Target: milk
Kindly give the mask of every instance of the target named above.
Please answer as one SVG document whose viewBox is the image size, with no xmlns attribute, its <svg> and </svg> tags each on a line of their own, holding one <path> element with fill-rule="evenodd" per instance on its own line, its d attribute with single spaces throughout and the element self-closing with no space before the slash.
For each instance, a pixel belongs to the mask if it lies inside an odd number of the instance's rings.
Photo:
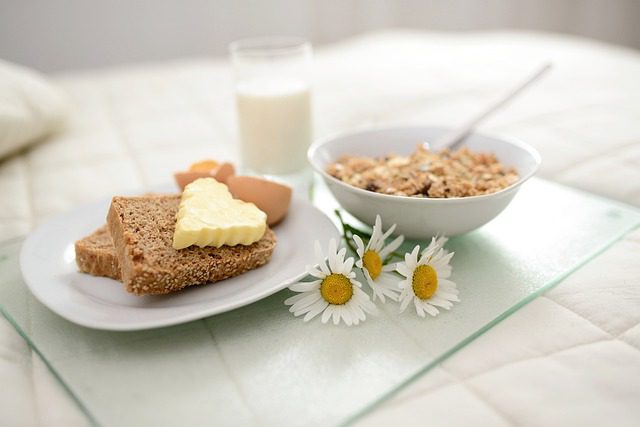
<svg viewBox="0 0 640 427">
<path fill-rule="evenodd" d="M 311 99 L 309 85 L 303 82 L 287 81 L 257 80 L 238 84 L 236 88 L 236 96 L 241 150 L 243 167 L 255 172 L 271 174 L 286 174 L 301 170 L 306 164 L 306 152 L 310 144 L 312 131 L 311 126 Z"/>
</svg>

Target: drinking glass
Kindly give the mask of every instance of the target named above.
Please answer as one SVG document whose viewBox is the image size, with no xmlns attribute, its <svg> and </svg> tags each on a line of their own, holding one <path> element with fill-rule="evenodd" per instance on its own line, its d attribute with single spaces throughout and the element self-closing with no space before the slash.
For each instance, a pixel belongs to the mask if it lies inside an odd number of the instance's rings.
<svg viewBox="0 0 640 427">
<path fill-rule="evenodd" d="M 245 172 L 279 176 L 299 173 L 307 167 L 306 153 L 312 139 L 311 68 L 312 48 L 309 42 L 301 38 L 285 37 L 263 37 L 236 41 L 230 44 L 229 48 L 235 76 L 235 89 L 241 157 L 241 167 Z"/>
</svg>

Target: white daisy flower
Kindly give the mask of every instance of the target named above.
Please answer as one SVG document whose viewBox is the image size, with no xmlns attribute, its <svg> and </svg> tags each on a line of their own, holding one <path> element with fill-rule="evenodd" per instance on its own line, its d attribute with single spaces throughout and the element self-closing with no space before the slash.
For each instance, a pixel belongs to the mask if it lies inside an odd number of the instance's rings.
<svg viewBox="0 0 640 427">
<path fill-rule="evenodd" d="M 455 283 L 448 279 L 451 274 L 451 267 L 449 263 L 454 254 L 445 250 L 442 246 L 446 243 L 447 238 L 441 237 L 432 239 L 431 243 L 423 250 L 418 260 L 418 254 L 421 248 L 417 245 L 411 253 L 405 254 L 405 261 L 397 264 L 397 271 L 406 278 L 400 282 L 400 312 L 403 312 L 412 301 L 420 318 L 425 316 L 425 312 L 435 317 L 439 312 L 439 308 L 450 310 L 454 303 L 459 301 L 457 288 Z"/>
<path fill-rule="evenodd" d="M 444 249 L 444 254 L 449 254 L 447 253 L 451 252 L 444 248 L 444 245 L 448 242 L 449 238 L 445 236 L 440 236 L 436 235 L 436 236 L 432 238 L 432 240 L 428 246 L 424 248 L 421 254 L 422 255 L 428 251 L 430 251 L 433 253 L 442 248 Z"/>
<path fill-rule="evenodd" d="M 400 235 L 385 247 L 385 240 L 392 234 L 396 227 L 394 223 L 384 234 L 382 231 L 381 218 L 377 214 L 372 234 L 366 246 L 358 235 L 353 234 L 353 239 L 356 245 L 358 258 L 355 265 L 362 270 L 368 284 L 373 291 L 373 301 L 379 298 L 383 304 L 388 296 L 392 301 L 397 301 L 399 290 L 397 285 L 398 281 L 397 277 L 392 273 L 396 268 L 395 264 L 383 264 L 385 258 L 399 247 L 404 240 L 404 236 Z"/>
<path fill-rule="evenodd" d="M 308 282 L 301 282 L 291 285 L 288 289 L 300 293 L 285 300 L 285 304 L 291 306 L 289 310 L 296 316 L 305 315 L 304 322 L 308 321 L 322 313 L 321 321 L 325 324 L 331 317 L 335 325 L 339 324 L 341 318 L 348 326 L 355 325 L 366 319 L 366 314 L 375 312 L 375 306 L 368 296 L 361 288 L 361 284 L 354 279 L 356 275 L 353 271 L 354 258 L 350 257 L 345 260 L 346 249 L 342 248 L 338 252 L 335 239 L 330 239 L 327 256 L 328 266 L 325 261 L 325 257 L 318 241 L 315 242 L 315 254 L 318 261 L 318 267 L 307 266 L 307 272 L 318 280 Z"/>
</svg>

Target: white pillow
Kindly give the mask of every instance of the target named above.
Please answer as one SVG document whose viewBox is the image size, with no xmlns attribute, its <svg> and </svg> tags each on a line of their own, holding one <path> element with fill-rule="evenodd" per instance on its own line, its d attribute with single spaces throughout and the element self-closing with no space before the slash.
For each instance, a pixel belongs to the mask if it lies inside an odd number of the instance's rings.
<svg viewBox="0 0 640 427">
<path fill-rule="evenodd" d="M 69 102 L 64 93 L 47 81 L 45 77 L 33 70 L 0 60 L 0 159 L 27 145 L 39 141 L 64 127 L 69 110 Z"/>
</svg>

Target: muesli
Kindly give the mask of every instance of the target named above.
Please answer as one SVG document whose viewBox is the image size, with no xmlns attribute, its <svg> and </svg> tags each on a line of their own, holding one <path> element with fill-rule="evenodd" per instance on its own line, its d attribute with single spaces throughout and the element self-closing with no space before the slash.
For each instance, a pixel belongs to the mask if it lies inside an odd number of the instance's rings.
<svg viewBox="0 0 640 427">
<path fill-rule="evenodd" d="M 518 174 L 514 168 L 505 166 L 491 153 L 474 152 L 465 146 L 456 151 L 443 150 L 438 152 L 432 152 L 424 144 L 420 144 L 414 153 L 408 156 L 393 154 L 377 158 L 364 156 L 344 155 L 327 167 L 327 172 L 332 176 L 355 187 L 383 194 L 429 198 L 446 198 L 474 196 L 494 193 L 518 181 Z"/>
</svg>

